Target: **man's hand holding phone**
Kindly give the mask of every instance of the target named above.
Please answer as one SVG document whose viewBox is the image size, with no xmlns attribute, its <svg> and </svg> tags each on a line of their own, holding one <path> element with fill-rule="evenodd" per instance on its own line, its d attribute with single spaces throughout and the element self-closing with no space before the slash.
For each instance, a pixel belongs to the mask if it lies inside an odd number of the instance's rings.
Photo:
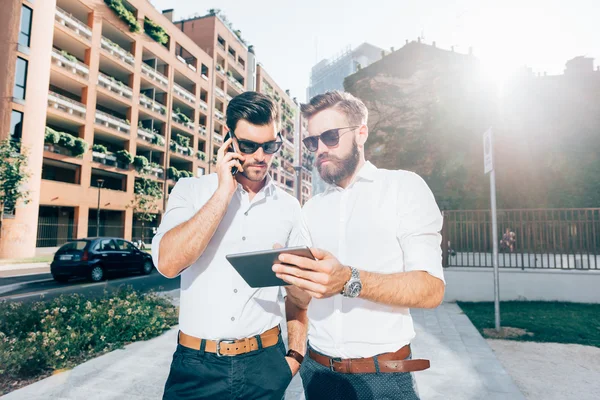
<svg viewBox="0 0 600 400">
<path fill-rule="evenodd" d="M 217 160 L 217 170 L 219 185 L 219 190 L 226 191 L 230 199 L 233 195 L 237 187 L 237 180 L 232 172 L 232 168 L 236 167 L 239 172 L 243 171 L 242 165 L 244 161 L 244 157 L 238 153 L 229 149 L 234 147 L 233 140 L 230 136 L 224 143 L 218 151 Z"/>
</svg>

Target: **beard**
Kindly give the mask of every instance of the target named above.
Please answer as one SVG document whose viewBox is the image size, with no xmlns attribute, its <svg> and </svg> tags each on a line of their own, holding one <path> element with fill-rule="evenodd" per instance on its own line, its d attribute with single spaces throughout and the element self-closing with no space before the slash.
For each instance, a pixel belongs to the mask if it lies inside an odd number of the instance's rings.
<svg viewBox="0 0 600 400">
<path fill-rule="evenodd" d="M 264 180 L 268 172 L 269 168 L 269 163 L 250 163 L 252 164 L 243 165 L 243 170 L 240 174 L 250 181 L 257 182 Z M 266 168 L 259 170 L 250 170 L 247 168 L 252 166 L 263 166 Z"/>
<path fill-rule="evenodd" d="M 318 171 L 322 179 L 327 183 L 333 185 L 351 176 L 355 171 L 358 165 L 360 158 L 360 154 L 356 141 L 354 139 L 350 153 L 344 158 L 339 158 L 326 153 L 321 155 L 317 160 L 317 165 Z M 320 162 L 324 160 L 330 161 L 327 165 L 322 165 Z"/>
</svg>

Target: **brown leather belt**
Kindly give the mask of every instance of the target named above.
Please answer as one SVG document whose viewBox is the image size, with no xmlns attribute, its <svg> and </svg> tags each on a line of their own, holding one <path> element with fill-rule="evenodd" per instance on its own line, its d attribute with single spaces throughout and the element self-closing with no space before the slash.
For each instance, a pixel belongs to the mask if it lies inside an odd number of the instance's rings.
<svg viewBox="0 0 600 400">
<path fill-rule="evenodd" d="M 252 337 L 243 339 L 231 340 L 221 340 L 217 341 L 201 339 L 191 336 L 179 331 L 179 344 L 186 347 L 199 351 L 203 340 L 205 343 L 204 351 L 217 354 L 219 356 L 233 356 L 248 353 L 259 349 L 258 341 L 256 337 Z M 279 340 L 280 328 L 277 326 L 261 334 L 260 337 L 263 349 L 276 345 Z"/>
<path fill-rule="evenodd" d="M 385 353 L 374 357 L 366 358 L 343 359 L 331 358 L 317 353 L 309 349 L 309 354 L 310 358 L 335 372 L 347 374 L 377 373 L 375 362 L 376 357 L 379 365 L 379 372 L 385 373 L 404 372 L 411 372 L 424 370 L 430 368 L 430 361 L 423 359 L 407 360 L 411 353 L 410 345 L 406 345 L 399 350 L 393 353 Z"/>
</svg>

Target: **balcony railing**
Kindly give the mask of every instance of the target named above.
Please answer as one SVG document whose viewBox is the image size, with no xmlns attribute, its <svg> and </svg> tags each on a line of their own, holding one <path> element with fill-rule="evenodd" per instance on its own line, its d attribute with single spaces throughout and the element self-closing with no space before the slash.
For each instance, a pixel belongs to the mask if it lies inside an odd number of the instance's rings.
<svg viewBox="0 0 600 400">
<path fill-rule="evenodd" d="M 223 121 L 224 121 L 224 117 L 223 113 L 219 112 L 221 111 L 215 110 L 215 116 L 218 120 Z"/>
<path fill-rule="evenodd" d="M 111 152 L 104 153 L 92 151 L 93 161 L 95 162 L 102 163 L 102 164 L 110 166 L 117 166 L 117 158 L 115 154 Z"/>
<path fill-rule="evenodd" d="M 121 82 L 117 80 L 102 73 L 99 73 L 98 82 L 99 85 L 111 91 L 116 93 L 125 98 L 132 99 L 133 95 L 133 90 Z"/>
<path fill-rule="evenodd" d="M 245 89 L 243 85 L 236 79 L 233 77 L 231 76 L 227 78 L 229 79 L 229 80 L 233 85 L 235 87 L 239 90 L 243 92 Z"/>
<path fill-rule="evenodd" d="M 193 150 L 192 152 L 191 148 L 182 146 L 177 143 L 173 141 L 171 141 L 171 149 L 177 153 L 181 154 L 185 156 L 192 156 Z"/>
<path fill-rule="evenodd" d="M 182 125 L 189 129 L 193 130 L 194 129 L 194 125 L 193 121 L 186 121 L 182 118 L 176 112 L 172 112 L 172 120 L 177 123 Z"/>
<path fill-rule="evenodd" d="M 224 98 L 225 98 L 225 92 L 220 88 L 216 87 L 215 90 L 215 92 L 219 97 Z"/>
<path fill-rule="evenodd" d="M 142 63 L 142 73 L 147 76 L 154 81 L 155 81 L 159 82 L 162 86 L 167 87 L 168 87 L 168 81 L 167 77 L 158 71 L 154 69 L 145 63 Z"/>
<path fill-rule="evenodd" d="M 213 137 L 214 141 L 218 144 L 221 145 L 223 142 L 223 137 L 220 133 L 216 132 L 214 132 Z"/>
<path fill-rule="evenodd" d="M 232 100 L 234 98 L 228 94 L 225 95 L 227 96 L 225 96 L 228 102 Z"/>
<path fill-rule="evenodd" d="M 224 68 L 224 67 L 219 64 L 216 64 L 216 69 L 221 75 L 225 76 L 226 74 Z"/>
<path fill-rule="evenodd" d="M 185 99 L 189 102 L 195 104 L 196 100 L 194 95 L 186 89 L 182 87 L 176 83 L 174 83 L 174 92 L 179 96 Z"/>
<path fill-rule="evenodd" d="M 74 74 L 81 76 L 87 79 L 89 76 L 89 67 L 86 65 L 75 59 L 75 60 L 71 59 L 53 47 L 51 56 L 52 58 L 52 62 L 60 67 L 70 71 Z"/>
<path fill-rule="evenodd" d="M 154 112 L 158 113 L 162 115 L 166 115 L 167 110 L 165 106 L 150 98 L 145 95 L 140 93 L 140 98 L 139 103 L 144 107 Z"/>
<path fill-rule="evenodd" d="M 138 127 L 137 134 L 138 132 L 138 137 L 139 137 L 148 142 L 153 143 L 155 139 L 155 133 L 151 131 L 141 128 Z"/>
<path fill-rule="evenodd" d="M 201 125 L 198 130 L 199 132 L 202 136 L 206 136 L 207 132 L 207 128 L 206 127 Z"/>
<path fill-rule="evenodd" d="M 128 134 L 130 133 L 130 124 L 126 121 L 119 118 L 103 112 L 96 109 L 95 122 L 98 124 L 105 125 L 103 126 L 109 127 L 118 131 L 122 131 Z"/>
<path fill-rule="evenodd" d="M 55 18 L 61 25 L 65 26 L 80 36 L 84 37 L 86 40 L 90 41 L 92 36 L 92 32 L 90 28 L 82 22 L 70 14 L 58 7 L 56 7 Z"/>
<path fill-rule="evenodd" d="M 150 170 L 150 174 L 155 176 L 160 179 L 164 178 L 164 168 L 160 167 L 150 167 L 149 170 Z"/>
<path fill-rule="evenodd" d="M 132 54 L 115 43 L 103 37 L 101 39 L 101 48 L 110 54 L 114 56 L 129 65 L 133 66 L 135 63 L 135 59 Z"/>
<path fill-rule="evenodd" d="M 49 92 L 48 97 L 48 104 L 49 106 L 67 113 L 76 115 L 81 118 L 85 118 L 86 112 L 86 108 L 84 104 L 53 92 Z"/>
<path fill-rule="evenodd" d="M 201 110 L 204 110 L 202 111 L 207 112 L 208 110 L 208 105 L 205 101 L 201 100 L 200 99 L 199 105 Z"/>
</svg>

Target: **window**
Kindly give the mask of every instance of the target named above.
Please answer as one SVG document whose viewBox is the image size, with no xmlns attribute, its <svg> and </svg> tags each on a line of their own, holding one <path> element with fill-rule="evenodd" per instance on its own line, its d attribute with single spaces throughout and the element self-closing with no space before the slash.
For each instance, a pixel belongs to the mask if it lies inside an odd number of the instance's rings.
<svg viewBox="0 0 600 400">
<path fill-rule="evenodd" d="M 109 239 L 103 239 L 96 245 L 95 250 L 100 252 L 109 251 L 113 251 L 117 250 L 115 247 L 113 240 Z"/>
<path fill-rule="evenodd" d="M 205 173 L 205 169 L 202 167 L 197 167 L 197 177 L 200 177 L 204 175 Z"/>
<path fill-rule="evenodd" d="M 15 82 L 13 94 L 14 98 L 23 100 L 25 99 L 26 85 L 27 74 L 28 62 L 24 59 L 17 57 L 16 65 Z"/>
<path fill-rule="evenodd" d="M 203 64 L 201 66 L 201 75 L 207 78 L 209 77 L 209 70 L 207 66 Z"/>
<path fill-rule="evenodd" d="M 23 46 L 28 47 L 30 46 L 31 22 L 32 22 L 32 10 L 26 6 L 22 6 L 22 10 L 19 35 L 18 39 L 18 43 Z"/>
<path fill-rule="evenodd" d="M 131 251 L 135 250 L 135 246 L 132 244 L 126 241 L 122 240 L 116 240 L 118 247 L 121 250 L 127 251 Z"/>
<path fill-rule="evenodd" d="M 15 143 L 20 143 L 22 135 L 22 131 L 23 113 L 13 110 L 11 114 L 10 137 Z"/>
</svg>

